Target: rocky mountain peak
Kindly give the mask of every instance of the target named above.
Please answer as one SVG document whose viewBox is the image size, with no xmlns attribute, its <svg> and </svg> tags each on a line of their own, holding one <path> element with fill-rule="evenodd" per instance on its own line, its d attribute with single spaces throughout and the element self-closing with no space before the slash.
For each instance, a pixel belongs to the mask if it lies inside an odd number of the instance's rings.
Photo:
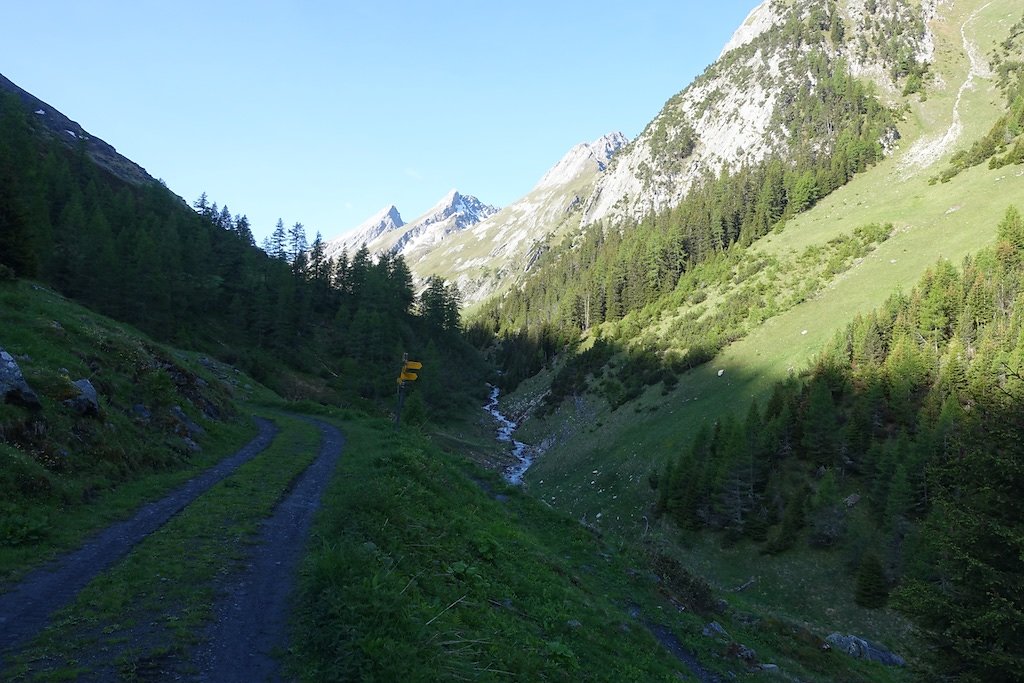
<svg viewBox="0 0 1024 683">
<path fill-rule="evenodd" d="M 572 148 L 543 176 L 534 189 L 544 189 L 563 185 L 576 179 L 589 167 L 595 168 L 600 172 L 604 171 L 614 154 L 628 143 L 628 139 L 622 132 L 614 132 L 605 135 L 591 142 L 579 143 Z"/>
<path fill-rule="evenodd" d="M 480 222 L 498 211 L 497 207 L 486 205 L 474 196 L 462 194 L 455 189 L 451 189 L 441 200 L 413 223 L 425 226 L 444 221 L 454 216 L 455 225 L 460 229 Z"/>
<path fill-rule="evenodd" d="M 385 229 L 383 231 L 392 230 L 407 223 L 401 219 L 401 215 L 398 211 L 398 207 L 393 204 L 386 209 L 382 209 L 376 222 Z"/>
<path fill-rule="evenodd" d="M 778 23 L 784 18 L 784 14 L 773 5 L 773 0 L 766 0 L 752 10 L 724 47 L 718 58 L 720 59 L 729 52 L 752 41 Z"/>
<path fill-rule="evenodd" d="M 336 258 L 344 251 L 351 253 L 360 248 L 364 243 L 368 244 L 385 234 L 403 228 L 405 224 L 396 206 L 391 204 L 376 213 L 352 230 L 328 242 L 325 246 L 325 254 L 328 259 Z"/>
<path fill-rule="evenodd" d="M 752 167 L 772 155 L 787 159 L 800 138 L 787 128 L 800 115 L 790 110 L 801 89 L 814 93 L 821 74 L 843 72 L 873 81 L 881 91 L 899 93 L 895 75 L 929 62 L 935 50 L 929 22 L 936 16 L 936 0 L 893 0 L 884 3 L 867 0 L 767 0 L 753 10 L 723 50 L 721 57 L 689 86 L 671 98 L 635 141 L 618 155 L 583 206 L 584 226 L 605 218 L 631 220 L 678 205 L 697 181 L 745 166 Z M 835 142 L 827 131 L 817 143 L 819 151 L 828 150 Z M 880 142 L 888 149 L 897 133 L 895 129 L 882 132 Z"/>
</svg>

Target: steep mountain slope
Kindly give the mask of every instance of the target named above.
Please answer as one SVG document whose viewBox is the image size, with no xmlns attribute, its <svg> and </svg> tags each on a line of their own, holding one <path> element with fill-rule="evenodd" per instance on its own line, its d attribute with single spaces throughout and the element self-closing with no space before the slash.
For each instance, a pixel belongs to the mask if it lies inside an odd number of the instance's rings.
<svg viewBox="0 0 1024 683">
<path fill-rule="evenodd" d="M 588 196 L 596 179 L 607 167 L 613 157 L 628 141 L 623 134 L 616 131 L 591 142 L 577 144 L 548 171 L 527 195 L 479 224 L 410 262 L 415 273 L 420 276 L 438 274 L 455 281 L 465 297 L 466 302 L 472 304 L 509 285 L 525 273 L 550 241 L 578 229 L 583 199 Z"/>
<path fill-rule="evenodd" d="M 600 528 L 641 533 L 652 524 L 650 474 L 691 447 L 697 430 L 730 414 L 744 418 L 752 398 L 766 400 L 774 381 L 798 378 L 826 342 L 857 314 L 877 308 L 895 291 L 908 291 L 941 256 L 954 264 L 991 243 L 1008 205 L 1024 206 L 1024 171 L 1017 161 L 1001 168 L 974 165 L 945 183 L 934 182 L 951 161 L 1020 107 L 1012 88 L 999 86 L 1016 78 L 1022 50 L 1009 37 L 1023 10 L 1013 0 L 975 1 L 921 7 L 908 3 L 877 3 L 889 10 L 931 12 L 917 55 L 933 55 L 926 70 L 919 64 L 892 86 L 883 80 L 877 92 L 904 112 L 887 158 L 803 211 L 788 217 L 766 236 L 742 250 L 739 245 L 688 274 L 665 296 L 585 335 L 581 349 L 590 348 L 598 334 L 611 349 L 609 363 L 598 353 L 565 363 L 574 372 L 546 372 L 524 384 L 507 402 L 507 413 L 529 416 L 515 438 L 548 447 L 525 476 L 531 492 Z M 787 614 L 796 614 L 821 628 L 869 628 L 891 637 L 905 631 L 896 618 L 882 629 L 879 617 L 852 606 L 852 582 L 845 558 L 823 553 L 766 559 L 743 549 L 722 551 L 714 541 L 710 550 L 687 552 L 686 558 L 725 586 L 758 577 L 747 599 Z M 675 364 L 666 347 L 716 332 L 724 325 L 726 345 L 690 370 Z M 869 244 L 866 251 L 832 261 L 837 245 L 853 238 L 856 229 L 871 224 L 893 227 L 883 240 Z M 890 74 L 895 64 L 869 43 L 860 74 Z M 875 32 L 878 17 L 864 18 L 865 2 L 839 3 L 848 31 L 858 16 Z M 529 410 L 551 389 L 567 398 L 545 416 Z M 724 55 L 743 55 L 787 24 L 769 22 L 760 37 Z M 1013 148 L 1021 130 L 1010 128 L 997 153 Z M 633 144 L 600 181 L 604 184 L 627 160 Z M 917 72 L 927 96 L 908 86 Z M 789 589 L 795 573 L 804 581 L 801 591 Z M 815 599 L 817 585 L 829 596 L 824 602 Z M 632 375 L 643 375 L 633 394 Z M 732 61 L 730 68 L 745 68 L 746 62 Z M 626 201 L 626 213 L 641 205 Z M 644 235 L 658 234 L 656 222 Z M 873 70 L 864 66 L 876 54 Z"/>
<path fill-rule="evenodd" d="M 813 153 L 826 153 L 837 144 L 836 131 L 826 125 L 814 131 L 802 126 L 806 113 L 797 109 L 801 89 L 813 92 L 817 85 L 814 73 L 842 71 L 848 67 L 851 75 L 872 79 L 884 92 L 892 92 L 903 78 L 918 71 L 932 57 L 934 40 L 927 22 L 935 16 L 935 2 L 926 2 L 920 7 L 908 2 L 872 2 L 870 11 L 861 0 L 850 2 L 818 0 L 790 3 L 768 0 L 754 10 L 714 64 L 684 90 L 672 98 L 638 137 L 626 148 L 596 186 L 584 209 L 583 224 L 611 217 L 637 220 L 647 213 L 674 207 L 700 179 L 758 163 L 772 154 L 789 156 L 804 152 L 809 137 Z M 896 133 L 891 130 L 879 141 L 890 151 Z"/>
<path fill-rule="evenodd" d="M 964 256 L 990 244 L 1007 205 L 1024 206 L 1024 172 L 1018 165 L 1000 169 L 974 167 L 946 183 L 931 182 L 955 152 L 986 132 L 1006 108 L 993 79 L 978 78 L 971 56 L 988 55 L 1005 39 L 1021 8 L 1011 0 L 943 5 L 930 26 L 937 48 L 927 100 L 909 96 L 907 117 L 900 123 L 901 144 L 892 156 L 820 201 L 815 207 L 786 221 L 785 228 L 753 244 L 739 267 L 734 261 L 720 276 L 726 292 L 752 275 L 743 268 L 753 263 L 755 273 L 777 258 L 782 271 L 801 254 L 820 254 L 828 243 L 868 224 L 893 223 L 893 233 L 869 252 L 799 296 L 797 304 L 748 326 L 712 360 L 680 375 L 678 385 L 663 398 L 649 390 L 637 406 L 638 414 L 614 416 L 606 403 L 596 397 L 565 405 L 549 422 L 530 420 L 520 438 L 530 435 L 536 443 L 555 433 L 553 425 L 575 424 L 557 431 L 554 445 L 526 478 L 544 490 L 559 490 L 559 499 L 578 513 L 592 514 L 610 504 L 634 522 L 640 522 L 645 498 L 642 480 L 652 463 L 686 445 L 699 425 L 724 412 L 743 412 L 751 397 L 761 397 L 772 382 L 800 371 L 835 331 L 858 314 L 871 310 L 897 289 L 909 289 L 940 256 L 957 264 Z M 658 348 L 680 330 L 675 324 L 708 325 L 707 315 L 724 297 L 710 278 L 682 302 L 671 299 L 601 329 L 603 335 L 623 346 L 646 342 Z M 597 494 L 574 473 L 596 469 L 615 479 L 616 504 Z M 918 150 L 945 136 L 958 120 L 961 130 L 931 163 L 924 165 Z M 749 311 L 762 311 L 771 301 L 754 300 Z M 578 413 L 588 418 L 584 425 L 572 417 Z"/>
<path fill-rule="evenodd" d="M 692 188 L 727 171 L 734 174 L 770 159 L 823 158 L 849 143 L 837 111 L 820 117 L 827 89 L 841 85 L 821 82 L 839 73 L 872 82 L 885 101 L 894 102 L 901 91 L 918 91 L 934 53 L 934 36 L 928 22 L 936 16 L 936 2 L 804 0 L 796 3 L 767 0 L 750 14 L 716 62 L 688 87 L 671 98 L 639 136 L 627 145 L 620 134 L 594 143 L 612 154 L 599 152 L 598 177 L 566 184 L 556 193 L 550 181 L 570 177 L 561 172 L 573 166 L 564 159 L 534 190 L 507 211 L 468 235 L 418 259 L 413 268 L 419 277 L 436 273 L 457 281 L 471 303 L 507 287 L 534 264 L 538 255 L 565 237 L 604 220 L 627 226 L 645 216 L 675 208 Z M 901 134 L 894 125 L 883 125 L 873 142 L 882 154 L 891 154 Z"/>
<path fill-rule="evenodd" d="M 98 165 L 123 180 L 136 185 L 143 185 L 156 182 L 142 167 L 118 153 L 114 147 L 87 132 L 77 123 L 46 103 L 21 88 L 0 74 L 0 92 L 7 92 L 16 96 L 28 110 L 32 111 L 37 120 L 52 138 L 73 149 L 81 145 L 92 160 Z"/>
</svg>

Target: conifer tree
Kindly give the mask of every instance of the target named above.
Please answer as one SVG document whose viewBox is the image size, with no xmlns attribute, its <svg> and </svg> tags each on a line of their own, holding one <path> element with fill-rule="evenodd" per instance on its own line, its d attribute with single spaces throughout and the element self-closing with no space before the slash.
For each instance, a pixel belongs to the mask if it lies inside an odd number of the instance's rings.
<svg viewBox="0 0 1024 683">
<path fill-rule="evenodd" d="M 210 209 L 208 196 L 206 192 L 202 192 L 200 196 L 193 202 L 193 207 L 199 215 L 204 216 L 208 214 Z"/>
<path fill-rule="evenodd" d="M 294 264 L 299 256 L 308 250 L 308 243 L 304 225 L 300 222 L 295 222 L 288 231 L 287 236 L 287 240 L 285 248 L 286 252 L 286 258 L 290 263 Z"/>
<path fill-rule="evenodd" d="M 233 222 L 235 232 L 243 243 L 247 245 L 255 245 L 255 240 L 251 228 L 249 220 L 246 215 L 236 215 Z"/>
<path fill-rule="evenodd" d="M 235 224 L 228 206 L 225 204 L 221 209 L 217 221 L 217 226 L 224 230 L 231 231 L 235 231 Z"/>
<path fill-rule="evenodd" d="M 280 217 L 276 224 L 273 232 L 269 238 L 269 250 L 266 252 L 273 258 L 281 260 L 287 260 L 288 256 L 287 249 L 287 237 L 283 221 Z"/>
</svg>

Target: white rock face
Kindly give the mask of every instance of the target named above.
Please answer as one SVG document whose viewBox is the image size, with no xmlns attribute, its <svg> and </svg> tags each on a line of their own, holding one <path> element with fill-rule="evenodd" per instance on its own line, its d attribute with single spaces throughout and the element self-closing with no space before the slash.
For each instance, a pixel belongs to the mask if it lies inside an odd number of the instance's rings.
<svg viewBox="0 0 1024 683">
<path fill-rule="evenodd" d="M 725 46 L 719 56 L 720 59 L 727 53 L 750 42 L 760 35 L 774 26 L 780 19 L 782 14 L 771 7 L 773 0 L 767 0 L 753 9 Z"/>
<path fill-rule="evenodd" d="M 473 303 L 481 300 L 501 287 L 522 276 L 535 261 L 549 235 L 572 233 L 579 229 L 583 198 L 589 194 L 595 178 L 605 170 L 616 153 L 629 142 L 621 132 L 614 132 L 588 143 L 581 143 L 571 149 L 547 172 L 527 195 L 502 210 L 410 262 L 413 272 L 421 278 L 431 274 L 440 274 L 455 281 L 460 288 L 466 303 Z"/>
<path fill-rule="evenodd" d="M 840 0 L 835 4 L 844 28 L 843 40 L 836 45 L 828 35 L 814 46 L 782 38 L 780 33 L 794 11 L 806 23 L 813 10 L 824 12 L 831 6 L 819 0 L 796 0 L 792 3 L 768 0 L 755 8 L 725 47 L 719 60 L 682 92 L 670 99 L 644 131 L 618 155 L 584 203 L 583 226 L 605 219 L 635 221 L 650 213 L 678 206 L 694 184 L 704 178 L 758 163 L 774 152 L 785 158 L 791 147 L 785 128 L 775 116 L 786 102 L 780 99 L 784 87 L 791 88 L 805 82 L 811 90 L 816 86 L 806 65 L 812 51 L 833 64 L 848 64 L 852 75 L 870 79 L 892 93 L 891 64 L 886 63 L 878 46 L 884 44 L 908 49 L 918 62 L 929 62 L 934 56 L 934 38 L 929 23 L 936 15 L 939 0 L 923 0 L 919 5 L 911 0 L 879 1 L 875 12 L 868 12 L 864 0 Z M 687 137 L 692 138 L 692 149 L 677 143 Z M 887 152 L 895 148 L 891 140 L 881 140 Z"/>
<path fill-rule="evenodd" d="M 575 146 L 547 172 L 535 186 L 534 190 L 564 185 L 579 177 L 583 173 L 594 168 L 600 171 L 604 171 L 613 155 L 629 141 L 622 132 L 615 132 L 601 137 L 591 143 L 581 143 Z"/>
<path fill-rule="evenodd" d="M 600 179 L 594 192 L 585 203 L 583 225 L 611 217 L 638 220 L 646 213 L 668 209 L 677 205 L 698 179 L 707 174 L 718 175 L 724 166 L 732 170 L 743 164 L 754 164 L 764 159 L 779 141 L 768 138 L 767 130 L 774 114 L 778 92 L 762 79 L 753 78 L 745 82 L 737 82 L 728 77 L 735 71 L 731 70 L 720 76 L 698 81 L 670 101 L 639 137 L 617 157 L 615 164 Z M 664 161 L 658 159 L 653 141 L 660 126 L 668 130 L 669 139 L 686 124 L 695 132 L 696 143 L 692 152 L 679 169 L 666 171 Z M 765 55 L 759 50 L 740 63 L 741 68 L 781 74 L 785 61 L 784 54 Z"/>
<path fill-rule="evenodd" d="M 328 260 L 336 259 L 343 251 L 347 251 L 350 256 L 365 243 L 370 244 L 382 235 L 399 229 L 405 225 L 398 210 L 393 204 L 378 212 L 350 231 L 336 238 L 329 241 L 325 244 L 325 255 Z"/>
<path fill-rule="evenodd" d="M 869 11 L 866 0 L 847 0 L 845 17 L 848 32 L 858 37 L 856 41 L 847 37 L 840 51 L 854 76 L 870 79 L 891 92 L 895 90 L 892 81 L 887 75 L 892 65 L 885 62 L 876 50 L 865 50 L 863 44 L 874 45 L 887 40 L 898 40 L 911 49 L 917 63 L 930 63 L 934 60 L 935 40 L 930 23 L 937 17 L 940 0 L 922 0 L 919 7 L 906 2 L 891 3 L 876 1 L 874 11 Z M 891 34 L 893 26 L 900 26 L 906 33 L 895 37 Z M 859 36 L 864 38 L 864 44 L 859 42 Z"/>
<path fill-rule="evenodd" d="M 498 212 L 499 208 L 484 204 L 475 197 L 461 194 L 453 189 L 433 207 L 424 214 L 405 226 L 397 239 L 387 248 L 393 253 L 406 255 L 429 248 L 439 243 L 454 233 L 475 225 Z"/>
</svg>

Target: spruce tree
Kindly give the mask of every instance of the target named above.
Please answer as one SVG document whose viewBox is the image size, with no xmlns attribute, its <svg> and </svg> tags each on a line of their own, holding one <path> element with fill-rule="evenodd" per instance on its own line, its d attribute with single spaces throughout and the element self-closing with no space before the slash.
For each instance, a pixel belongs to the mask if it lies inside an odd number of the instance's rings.
<svg viewBox="0 0 1024 683">
<path fill-rule="evenodd" d="M 294 264 L 299 256 L 308 250 L 308 243 L 304 226 L 301 222 L 296 222 L 288 231 L 287 236 L 287 240 L 285 248 L 286 252 L 286 257 L 289 262 Z"/>
<path fill-rule="evenodd" d="M 281 260 L 287 260 L 287 238 L 283 221 L 280 217 L 275 226 L 275 228 L 269 239 L 269 249 L 267 253 L 273 258 Z"/>
</svg>

